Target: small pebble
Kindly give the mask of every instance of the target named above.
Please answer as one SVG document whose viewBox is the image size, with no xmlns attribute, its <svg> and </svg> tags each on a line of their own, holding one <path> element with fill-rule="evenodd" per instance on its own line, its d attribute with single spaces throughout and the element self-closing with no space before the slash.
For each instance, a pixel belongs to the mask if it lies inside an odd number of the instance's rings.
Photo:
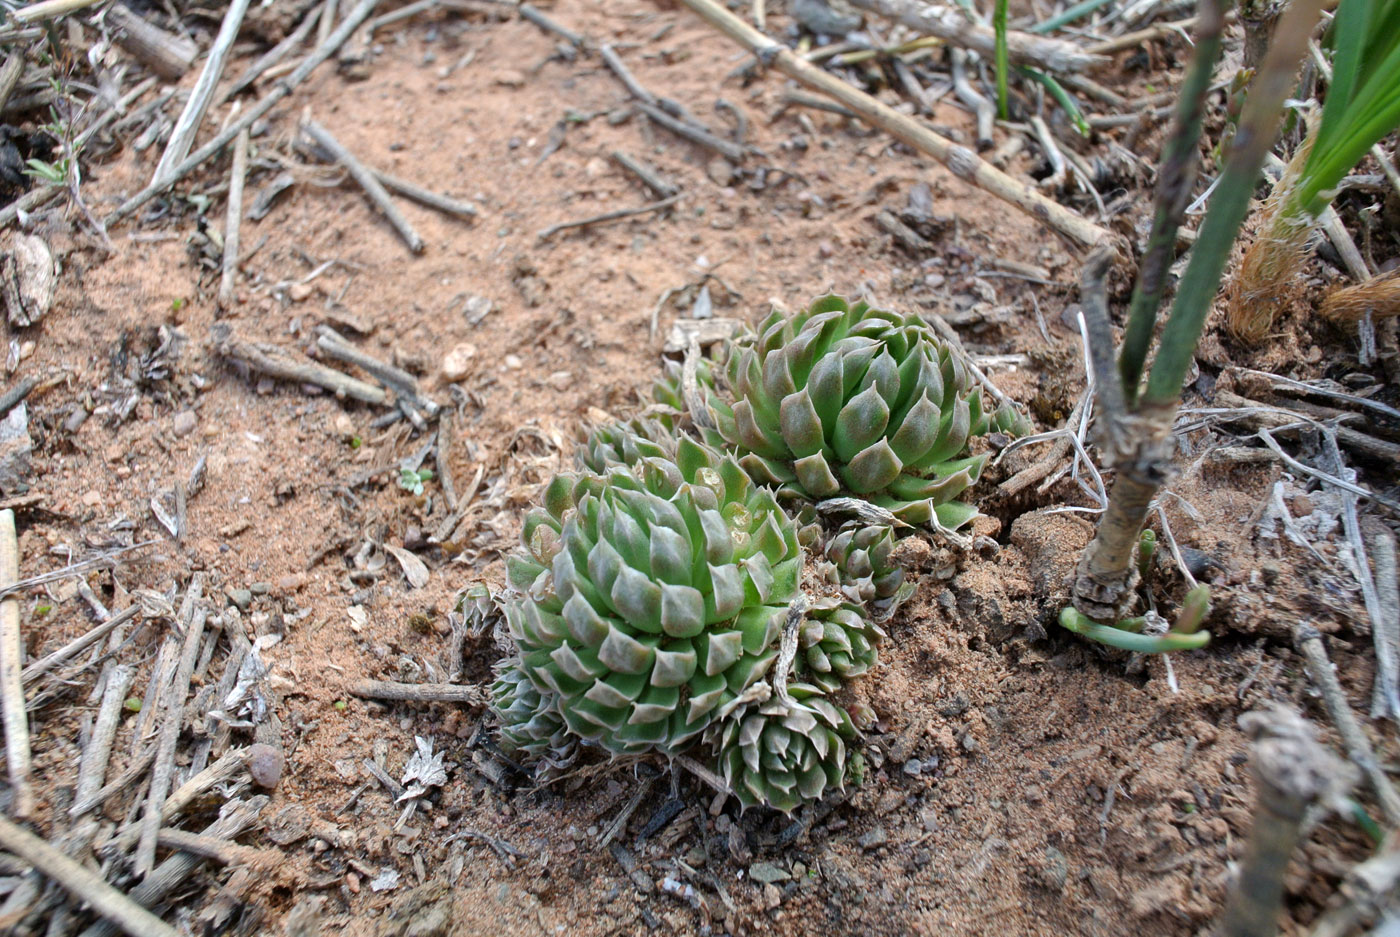
<svg viewBox="0 0 1400 937">
<path fill-rule="evenodd" d="M 262 743 L 257 743 L 250 747 L 248 767 L 249 774 L 254 783 L 265 789 L 274 789 L 278 783 L 284 767 L 284 757 L 282 752 L 274 746 Z"/>
<path fill-rule="evenodd" d="M 476 347 L 470 343 L 463 342 L 455 345 L 443 358 L 440 369 L 443 378 L 449 383 L 459 381 L 468 374 L 477 353 Z"/>
<path fill-rule="evenodd" d="M 302 283 L 294 283 L 288 289 L 288 297 L 294 302 L 302 302 L 309 298 L 313 293 L 313 288 L 310 284 Z"/>
<path fill-rule="evenodd" d="M 506 367 L 510 369 L 518 369 L 523 366 L 523 362 L 521 358 L 514 354 L 507 354 L 503 359 Z"/>
<path fill-rule="evenodd" d="M 196 414 L 191 410 L 180 410 L 174 416 L 172 426 L 173 434 L 177 437 L 185 437 L 195 430 L 197 423 Z"/>
<path fill-rule="evenodd" d="M 716 157 L 707 164 L 706 169 L 707 174 L 711 180 L 721 187 L 728 186 L 733 181 L 735 172 L 734 168 L 724 157 Z"/>
<path fill-rule="evenodd" d="M 757 862 L 752 864 L 748 870 L 749 876 L 754 881 L 766 884 L 788 880 L 791 876 L 787 871 L 770 862 Z"/>
<path fill-rule="evenodd" d="M 882 826 L 877 826 L 858 838 L 857 843 L 862 849 L 868 850 L 876 848 L 885 844 L 888 839 L 886 832 Z"/>
<path fill-rule="evenodd" d="M 95 490 L 90 490 L 82 496 L 82 502 L 85 506 L 92 507 L 96 507 L 100 505 L 103 499 L 100 493 Z"/>
<path fill-rule="evenodd" d="M 923 766 L 919 759 L 911 758 L 905 762 L 903 769 L 904 773 L 911 776 L 920 776 Z"/>
</svg>

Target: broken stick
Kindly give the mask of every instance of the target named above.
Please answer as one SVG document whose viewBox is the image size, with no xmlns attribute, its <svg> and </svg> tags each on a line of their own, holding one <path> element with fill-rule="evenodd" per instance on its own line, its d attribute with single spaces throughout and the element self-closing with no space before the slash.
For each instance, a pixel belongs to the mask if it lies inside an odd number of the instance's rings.
<svg viewBox="0 0 1400 937">
<path fill-rule="evenodd" d="M 539 241 L 547 240 L 558 232 L 575 228 L 586 227 L 601 223 L 640 215 L 662 210 L 674 204 L 681 198 L 683 193 L 679 193 L 668 198 L 634 208 L 616 210 L 582 219 L 555 224 L 541 231 L 538 236 Z"/>
<path fill-rule="evenodd" d="M 60 850 L 4 818 L 0 816 L 0 846 L 27 861 L 52 881 L 66 889 L 80 902 L 85 902 L 102 917 L 134 937 L 177 937 L 176 930 L 107 883 L 99 874 L 67 856 Z"/>
<path fill-rule="evenodd" d="M 233 162 L 230 174 L 226 216 L 226 224 L 222 262 L 221 281 L 217 299 L 219 308 L 226 310 L 233 305 L 239 257 L 242 208 L 250 141 L 250 131 L 246 128 L 238 134 L 234 145 Z"/>
<path fill-rule="evenodd" d="M 953 142 L 809 62 L 748 25 L 714 0 L 682 0 L 689 8 L 726 35 L 758 56 L 763 63 L 843 103 L 866 121 L 945 164 L 956 176 L 1014 205 L 1083 247 L 1119 243 L 1115 235 L 993 167 L 967 148 Z"/>
<path fill-rule="evenodd" d="M 481 687 L 474 685 L 444 684 L 413 684 L 372 680 L 361 680 L 348 685 L 348 692 L 358 697 L 383 700 L 422 702 L 455 702 L 482 706 L 487 700 L 489 694 Z"/>
<path fill-rule="evenodd" d="M 153 176 L 151 185 L 162 184 L 177 164 L 186 158 L 211 102 L 218 82 L 222 75 L 231 49 L 251 0 L 232 0 L 227 9 L 219 31 L 194 88 L 175 125 Z"/>
<path fill-rule="evenodd" d="M 173 168 L 162 181 L 150 185 L 121 204 L 102 221 L 108 227 L 135 211 L 224 148 L 244 129 L 250 127 L 275 107 L 282 99 L 286 97 L 342 45 L 376 6 L 379 0 L 361 0 L 334 32 L 288 76 L 246 113 Z M 0 215 L 0 225 L 5 222 Z"/>
<path fill-rule="evenodd" d="M 13 794 L 11 812 L 17 819 L 28 819 L 33 813 L 35 805 L 31 774 L 31 758 L 28 724 L 21 673 L 23 649 L 20 631 L 20 611 L 18 601 L 11 595 L 0 600 L 0 703 L 3 707 L 3 720 L 9 778 Z M 19 578 L 17 541 L 14 511 L 7 509 L 0 512 L 0 581 L 7 585 L 17 582 Z"/>
<path fill-rule="evenodd" d="M 174 681 L 167 688 L 162 699 L 163 718 L 149 792 L 133 866 L 136 875 L 143 877 L 153 870 L 163 804 L 170 790 L 174 772 L 175 748 L 183 721 L 184 706 L 203 634 L 207 611 L 202 605 L 204 577 L 200 572 L 191 577 L 178 618 L 185 634 Z"/>
<path fill-rule="evenodd" d="M 340 397 L 347 397 L 374 404 L 385 404 L 388 400 L 387 391 L 323 365 L 289 360 L 272 350 L 260 348 L 252 343 L 237 339 L 225 328 L 216 326 L 214 344 L 218 354 L 223 358 L 240 362 L 251 369 L 275 378 L 318 386 Z"/>
<path fill-rule="evenodd" d="M 413 253 L 422 253 L 425 244 L 412 226 L 393 203 L 383 185 L 372 171 L 357 158 L 323 127 L 313 120 L 307 120 L 302 127 L 316 143 L 331 154 L 337 162 L 345 168 L 389 221 Z"/>
</svg>

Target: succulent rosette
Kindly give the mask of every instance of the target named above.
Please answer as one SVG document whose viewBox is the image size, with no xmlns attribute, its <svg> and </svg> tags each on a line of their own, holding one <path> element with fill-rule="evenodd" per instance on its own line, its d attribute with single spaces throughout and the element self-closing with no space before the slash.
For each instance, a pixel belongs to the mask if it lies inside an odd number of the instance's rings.
<svg viewBox="0 0 1400 937">
<path fill-rule="evenodd" d="M 522 671 L 519 658 L 509 657 L 498 663 L 492 689 L 492 707 L 500 719 L 498 743 L 504 754 L 527 764 L 543 762 L 557 766 L 568 763 L 573 757 L 577 742 L 570 734 L 557 707 L 558 699 L 555 694 L 541 692 Z"/>
<path fill-rule="evenodd" d="M 850 524 L 840 530 L 825 543 L 823 554 L 834 567 L 843 594 L 852 602 L 866 603 L 877 612 L 890 611 L 907 597 L 910 590 L 906 585 L 904 569 L 891 557 L 896 540 L 889 526 Z"/>
<path fill-rule="evenodd" d="M 735 460 L 683 436 L 677 444 L 675 460 L 647 455 L 629 469 L 615 466 L 602 475 L 561 476 L 547 487 L 544 508 L 528 514 L 523 533 L 525 549 L 508 559 L 509 580 L 523 595 L 505 606 L 507 627 L 520 652 L 521 670 L 541 693 L 557 693 L 559 713 L 572 733 L 617 753 L 682 750 L 714 721 L 718 709 L 763 677 L 773 664 L 782 618 L 796 591 L 802 559 L 794 525 L 769 492 L 754 485 Z"/>
<path fill-rule="evenodd" d="M 742 454 L 740 462 L 758 484 L 774 487 L 780 494 L 814 500 L 844 495 L 858 496 L 887 509 L 909 524 L 936 522 L 946 528 L 959 528 L 977 513 L 971 505 L 954 499 L 978 480 L 986 455 L 966 456 L 969 438 L 988 429 L 980 394 L 966 368 L 922 320 L 828 295 L 793 317 L 774 312 L 751 338 L 732 347 L 725 368 L 731 404 L 716 389 L 708 397 L 720 437 Z"/>
<path fill-rule="evenodd" d="M 820 600 L 812 604 L 798 633 L 797 672 L 808 682 L 823 691 L 834 692 L 846 682 L 867 672 L 878 662 L 878 646 L 885 637 L 885 632 L 869 618 L 860 605 L 836 600 Z"/>
<path fill-rule="evenodd" d="M 659 420 L 639 418 L 596 426 L 576 451 L 576 459 L 580 467 L 596 474 L 602 474 L 614 466 L 630 467 L 645 458 L 675 459 L 677 435 L 672 428 Z"/>
<path fill-rule="evenodd" d="M 783 692 L 762 701 L 740 705 L 710 732 L 719 749 L 719 771 L 744 807 L 763 805 L 789 813 L 803 802 L 819 799 L 831 790 L 844 787 L 847 762 L 846 740 L 856 736 L 848 713 L 822 697 L 816 687 L 794 683 Z"/>
</svg>

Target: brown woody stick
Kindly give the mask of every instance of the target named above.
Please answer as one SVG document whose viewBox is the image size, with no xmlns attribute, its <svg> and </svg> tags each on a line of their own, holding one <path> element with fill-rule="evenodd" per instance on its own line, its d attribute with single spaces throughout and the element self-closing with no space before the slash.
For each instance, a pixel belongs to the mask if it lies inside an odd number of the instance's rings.
<svg viewBox="0 0 1400 937">
<path fill-rule="evenodd" d="M 302 127 L 317 144 L 331 154 L 349 173 L 362 188 L 381 213 L 386 217 L 413 253 L 421 253 L 424 248 L 424 243 L 413 227 L 393 203 L 383 185 L 372 171 L 356 157 L 327 130 L 313 120 L 308 120 Z"/>
<path fill-rule="evenodd" d="M 993 30 L 973 23 L 958 9 L 952 6 L 935 6 L 919 0 L 852 0 L 853 5 L 897 21 L 921 33 L 941 39 L 949 44 L 976 51 L 989 60 L 994 54 L 996 37 Z M 1030 65 L 1057 73 L 1081 71 L 1101 65 L 1109 61 L 1106 57 L 1085 52 L 1081 47 L 1068 41 L 1011 30 L 1006 33 L 1008 58 L 1013 62 Z"/>
<path fill-rule="evenodd" d="M 1085 247 L 1111 243 L 1115 238 L 1109 231 L 1088 221 L 1075 212 L 1043 196 L 1030 184 L 1017 181 L 979 158 L 969 149 L 958 145 L 808 62 L 745 23 L 713 0 L 682 0 L 687 6 L 713 26 L 757 55 L 760 60 L 802 83 L 840 101 L 868 122 L 909 145 L 936 158 L 960 178 L 1014 205 Z"/>
<path fill-rule="evenodd" d="M 12 595 L 0 600 L 0 701 L 3 705 L 3 719 L 9 777 L 13 793 L 12 814 L 19 819 L 28 819 L 33 813 L 35 805 L 32 785 L 28 718 L 26 710 L 21 673 L 23 649 L 20 631 L 20 612 L 18 600 Z M 0 581 L 7 585 L 19 581 L 18 550 L 14 512 L 8 509 L 0 511 Z"/>
<path fill-rule="evenodd" d="M 108 227 L 135 211 L 206 161 L 226 146 L 243 130 L 264 116 L 308 77 L 314 70 L 339 49 L 375 7 L 379 0 L 361 0 L 335 31 L 288 76 L 246 113 L 177 165 L 159 182 L 150 185 L 121 204 L 102 221 Z"/>
<path fill-rule="evenodd" d="M 107 883 L 101 876 L 65 855 L 59 849 L 0 816 L 0 846 L 27 861 L 47 877 L 69 891 L 79 901 L 88 903 L 99 915 L 134 937 L 177 937 L 176 930 Z"/>
<path fill-rule="evenodd" d="M 220 288 L 218 294 L 218 306 L 226 310 L 233 306 L 238 268 L 243 197 L 250 143 L 250 131 L 246 128 L 238 134 L 234 145 L 233 162 L 230 174 Z"/>
</svg>

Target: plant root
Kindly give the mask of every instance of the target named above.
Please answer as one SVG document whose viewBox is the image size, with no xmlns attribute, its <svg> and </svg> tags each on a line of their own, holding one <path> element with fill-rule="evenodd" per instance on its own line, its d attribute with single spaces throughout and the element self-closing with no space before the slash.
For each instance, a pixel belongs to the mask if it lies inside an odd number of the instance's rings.
<svg viewBox="0 0 1400 937">
<path fill-rule="evenodd" d="M 1369 314 L 1374 319 L 1400 315 L 1400 266 L 1365 282 L 1335 289 L 1326 298 L 1321 308 L 1323 317 L 1335 323 L 1344 324 L 1359 322 Z"/>
</svg>

